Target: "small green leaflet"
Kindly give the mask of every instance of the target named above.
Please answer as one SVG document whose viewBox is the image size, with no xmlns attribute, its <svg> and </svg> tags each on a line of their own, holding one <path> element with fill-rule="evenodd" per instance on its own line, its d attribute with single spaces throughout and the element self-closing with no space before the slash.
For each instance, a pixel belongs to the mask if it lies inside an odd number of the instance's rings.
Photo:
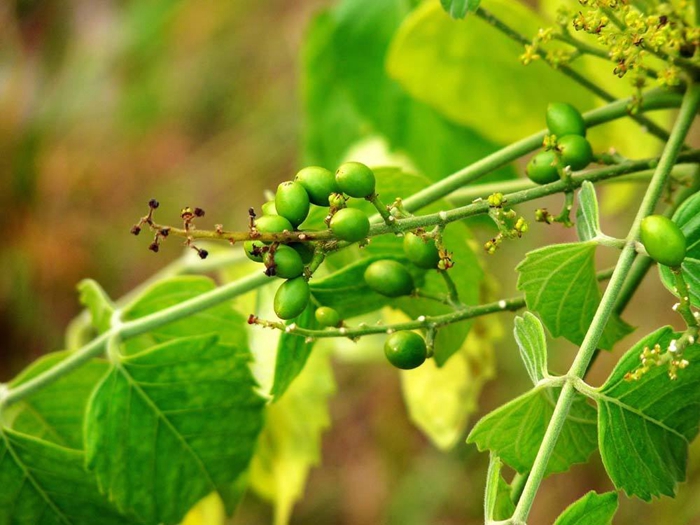
<svg viewBox="0 0 700 525">
<path fill-rule="evenodd" d="M 542 386 L 533 389 L 488 414 L 479 421 L 472 430 L 467 439 L 467 443 L 475 443 L 480 451 L 489 450 L 499 456 L 507 464 L 520 473 L 527 473 L 531 468 L 554 410 L 559 390 Z M 583 396 L 577 394 L 547 468 L 547 474 L 567 471 L 572 464 L 586 462 L 596 447 L 597 430 L 596 409 L 588 404 Z"/>
<path fill-rule="evenodd" d="M 95 386 L 106 373 L 108 368 L 107 361 L 95 359 L 83 365 L 78 369 L 64 376 L 11 406 L 4 417 L 11 422 L 12 430 L 74 449 L 83 449 L 83 422 L 88 399 Z M 11 388 L 21 384 L 58 364 L 71 354 L 68 352 L 55 352 L 42 357 L 34 362 L 10 383 Z"/>
<path fill-rule="evenodd" d="M 607 381 L 593 397 L 598 404 L 599 444 L 602 460 L 609 475 L 617 488 L 647 501 L 656 495 L 674 496 L 676 484 L 685 478 L 689 442 L 697 435 L 700 422 L 700 358 L 700 344 L 687 347 L 683 357 L 693 363 L 686 369 L 680 370 L 676 381 L 670 380 L 665 366 L 654 367 L 638 381 L 625 381 L 625 374 L 635 370 L 640 364 L 639 356 L 645 347 L 653 348 L 657 343 L 665 350 L 672 339 L 679 337 L 670 327 L 665 327 L 645 337 L 630 349 L 620 361 Z"/>
<path fill-rule="evenodd" d="M 696 308 L 700 308 L 700 191 L 683 203 L 674 214 L 673 220 L 682 230 L 687 240 L 687 248 L 686 257 L 682 264 L 683 275 L 689 287 L 691 304 Z M 675 288 L 675 280 L 670 268 L 663 265 L 658 265 L 659 270 L 663 284 L 673 293 L 677 295 Z"/>
<path fill-rule="evenodd" d="M 99 334 L 106 331 L 110 328 L 111 320 L 115 308 L 114 304 L 102 287 L 95 281 L 91 279 L 85 279 L 78 284 L 78 289 L 81 303 L 89 310 L 92 321 L 92 324 Z"/>
<path fill-rule="evenodd" d="M 514 331 L 515 338 L 520 350 L 520 354 L 526 369 L 535 386 L 543 379 L 548 376 L 547 363 L 547 348 L 545 335 L 543 327 L 538 318 L 529 312 L 525 312 L 524 317 L 516 317 L 514 323 L 515 326 Z"/>
<path fill-rule="evenodd" d="M 618 498 L 617 493 L 613 492 L 598 494 L 593 490 L 569 506 L 555 521 L 554 525 L 611 525 L 614 516 L 618 506 Z"/>
<path fill-rule="evenodd" d="M 97 522 L 107 525 L 123 525 L 144 523 L 142 521 L 123 517 L 98 490 L 94 477 L 84 470 L 84 452 L 63 447 L 8 429 L 0 428 L 0 513 L 0 523 L 8 524 L 57 525 L 93 525 Z"/>
<path fill-rule="evenodd" d="M 255 385 L 249 369 L 249 353 L 230 345 L 219 343 L 215 335 L 198 335 L 172 340 L 131 356 L 117 357 L 110 371 L 93 393 L 86 418 L 86 452 L 88 468 L 94 472 L 102 491 L 109 494 L 119 509 L 133 512 L 149 523 L 176 524 L 198 500 L 216 489 L 225 498 L 230 484 L 246 469 L 262 426 L 263 400 L 254 391 Z"/>
<path fill-rule="evenodd" d="M 599 219 L 599 211 L 597 199 L 594 186 L 590 181 L 584 181 L 578 193 L 579 205 L 576 215 L 576 225 L 578 236 L 581 241 L 589 241 L 601 234 Z"/>
<path fill-rule="evenodd" d="M 475 12 L 478 8 L 481 0 L 440 0 L 443 8 L 453 19 L 461 19 L 465 17 L 468 12 Z"/>
<path fill-rule="evenodd" d="M 484 503 L 484 514 L 487 522 L 498 520 L 504 520 L 512 516 L 515 509 L 510 497 L 511 489 L 500 474 L 503 464 L 497 455 L 491 453 L 490 455 L 487 476 Z"/>
<path fill-rule="evenodd" d="M 562 336 L 580 346 L 602 299 L 595 272 L 595 252 L 597 244 L 592 241 L 577 243 L 550 245 L 528 253 L 525 259 L 515 269 L 520 272 L 517 284 L 519 290 L 524 291 L 528 308 L 538 314 L 547 328 L 554 337 Z M 617 341 L 634 329 L 616 315 L 612 315 L 598 344 L 600 348 L 610 350 Z"/>
</svg>

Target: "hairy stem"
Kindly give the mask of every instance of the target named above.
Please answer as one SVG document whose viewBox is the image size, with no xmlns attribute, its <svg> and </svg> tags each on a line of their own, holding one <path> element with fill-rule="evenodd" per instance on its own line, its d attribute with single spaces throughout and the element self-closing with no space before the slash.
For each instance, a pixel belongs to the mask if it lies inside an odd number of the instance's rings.
<svg viewBox="0 0 700 525">
<path fill-rule="evenodd" d="M 583 377 L 616 302 L 636 254 L 635 243 L 639 236 L 640 224 L 643 218 L 652 213 L 662 193 L 672 168 L 678 156 L 689 129 L 700 106 L 700 85 L 691 84 L 686 93 L 678 117 L 655 172 L 627 237 L 627 244 L 623 250 L 617 263 L 609 284 L 604 293 L 599 306 L 573 363 L 567 375 L 569 379 L 562 390 L 518 505 L 513 516 L 514 520 L 526 521 L 543 478 L 551 455 L 557 442 L 576 392 L 573 381 Z"/>
</svg>

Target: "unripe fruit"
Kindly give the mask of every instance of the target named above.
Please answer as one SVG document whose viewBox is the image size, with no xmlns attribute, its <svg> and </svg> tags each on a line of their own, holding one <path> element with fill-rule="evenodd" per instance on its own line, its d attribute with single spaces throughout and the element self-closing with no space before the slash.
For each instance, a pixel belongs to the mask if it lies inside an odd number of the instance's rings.
<svg viewBox="0 0 700 525">
<path fill-rule="evenodd" d="M 334 309 L 330 307 L 323 306 L 318 308 L 315 312 L 315 317 L 319 324 L 324 327 L 338 327 L 341 323 L 341 318 L 339 313 Z"/>
<path fill-rule="evenodd" d="M 258 231 L 262 233 L 280 233 L 286 230 L 293 232 L 294 228 L 290 222 L 285 218 L 279 215 L 264 215 L 255 219 L 255 226 Z M 270 241 L 265 241 L 265 244 L 270 244 Z"/>
<path fill-rule="evenodd" d="M 341 192 L 336 182 L 335 177 L 332 172 L 322 167 L 311 166 L 306 167 L 299 171 L 295 177 L 295 181 L 302 185 L 308 194 L 311 203 L 320 206 L 328 207 L 329 203 L 328 199 L 331 194 Z"/>
<path fill-rule="evenodd" d="M 403 249 L 406 256 L 411 262 L 420 268 L 427 269 L 436 269 L 440 260 L 440 255 L 433 239 L 424 240 L 422 237 L 410 232 L 405 235 L 403 242 Z"/>
<path fill-rule="evenodd" d="M 562 166 L 570 166 L 572 171 L 577 171 L 586 167 L 593 159 L 593 152 L 590 144 L 587 139 L 579 135 L 566 135 L 557 140 L 557 146 L 561 152 Z"/>
<path fill-rule="evenodd" d="M 640 239 L 650 257 L 659 263 L 671 267 L 676 267 L 680 266 L 686 255 L 687 245 L 687 240 L 680 228 L 672 221 L 666 217 L 661 215 L 651 215 L 644 218 L 641 223 Z"/>
<path fill-rule="evenodd" d="M 309 212 L 310 206 L 309 195 L 300 183 L 291 181 L 287 181 L 279 184 L 275 198 L 275 207 L 279 215 L 285 217 L 295 227 L 302 223 L 306 218 Z"/>
<path fill-rule="evenodd" d="M 552 150 L 549 150 L 540 152 L 530 159 L 526 168 L 526 175 L 534 182 L 538 184 L 546 184 L 558 181 L 560 178 L 557 168 L 554 164 L 557 162 L 557 154 Z"/>
<path fill-rule="evenodd" d="M 340 189 L 349 196 L 357 198 L 364 198 L 373 195 L 375 191 L 375 178 L 374 174 L 370 168 L 363 164 L 358 162 L 346 162 L 338 168 L 335 175 L 335 179 Z"/>
<path fill-rule="evenodd" d="M 579 111 L 573 106 L 567 103 L 557 102 L 549 103 L 546 114 L 547 126 L 550 132 L 558 137 L 562 137 L 568 135 L 577 135 L 585 137 L 586 133 L 586 125 L 583 117 Z"/>
<path fill-rule="evenodd" d="M 281 245 L 272 253 L 267 253 L 264 259 L 266 266 L 271 267 L 274 263 L 275 271 L 275 275 L 281 278 L 287 279 L 291 279 L 299 276 L 303 273 L 304 267 L 301 257 L 297 251 L 290 247 L 285 245 Z"/>
<path fill-rule="evenodd" d="M 284 320 L 292 319 L 300 315 L 306 307 L 310 298 L 310 290 L 307 281 L 302 277 L 298 277 L 286 281 L 280 286 L 275 295 L 273 304 L 274 310 L 278 317 Z"/>
<path fill-rule="evenodd" d="M 364 273 L 364 278 L 366 283 L 371 289 L 380 294 L 390 297 L 398 297 L 410 294 L 414 288 L 413 278 L 405 266 L 398 262 L 393 260 L 381 260 L 372 263 L 366 269 Z"/>
<path fill-rule="evenodd" d="M 299 253 L 299 254 L 304 265 L 310 264 L 312 260 L 314 255 L 314 247 L 311 243 L 307 242 L 296 242 L 288 244 L 288 245 Z"/>
<path fill-rule="evenodd" d="M 276 210 L 275 204 L 274 200 L 266 202 L 261 206 L 263 215 L 279 215 Z"/>
<path fill-rule="evenodd" d="M 243 247 L 246 255 L 251 261 L 262 263 L 264 255 L 261 251 L 265 244 L 260 241 L 253 241 L 249 240 L 244 242 Z"/>
<path fill-rule="evenodd" d="M 425 360 L 427 356 L 427 350 L 425 341 L 421 336 L 413 332 L 407 331 L 403 331 L 392 334 L 386 341 L 384 347 L 385 354 L 390 363 L 396 367 L 404 370 L 413 369 L 421 365 Z"/>
<path fill-rule="evenodd" d="M 369 231 L 370 224 L 368 219 L 363 211 L 353 208 L 344 208 L 335 213 L 331 219 L 330 223 L 330 227 L 333 233 L 338 239 L 350 242 L 356 242 L 365 239 Z"/>
</svg>

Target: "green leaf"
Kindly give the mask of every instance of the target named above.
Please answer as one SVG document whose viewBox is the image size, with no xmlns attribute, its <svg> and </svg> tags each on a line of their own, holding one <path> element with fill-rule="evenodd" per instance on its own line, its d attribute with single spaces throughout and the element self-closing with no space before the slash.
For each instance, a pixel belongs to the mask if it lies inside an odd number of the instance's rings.
<svg viewBox="0 0 700 525">
<path fill-rule="evenodd" d="M 84 364 L 80 368 L 65 375 L 56 381 L 31 394 L 10 407 L 5 415 L 14 430 L 43 440 L 74 449 L 83 449 L 83 422 L 89 396 L 95 386 L 106 373 L 108 366 L 105 361 L 96 359 Z M 47 370 L 55 366 L 69 356 L 70 352 L 55 352 L 42 357 L 34 362 L 10 383 L 11 388 L 18 386 Z"/>
<path fill-rule="evenodd" d="M 687 240 L 687 248 L 686 257 L 682 264 L 683 275 L 689 287 L 691 304 L 696 308 L 700 308 L 700 191 L 686 201 L 679 208 L 673 215 L 673 220 L 682 230 Z M 662 281 L 668 290 L 677 295 L 675 288 L 675 280 L 670 268 L 663 265 L 658 265 Z"/>
<path fill-rule="evenodd" d="M 527 371 L 535 386 L 543 379 L 548 376 L 547 359 L 547 348 L 545 335 L 543 326 L 537 317 L 526 311 L 523 317 L 516 317 L 514 323 L 515 326 L 514 331 L 515 338 L 520 350 L 520 354 Z"/>
<path fill-rule="evenodd" d="M 601 299 L 601 295 L 595 272 L 595 257 L 596 243 L 592 241 L 577 243 L 551 245 L 528 253 L 525 259 L 515 269 L 520 272 L 517 284 L 518 290 L 524 291 L 528 308 L 538 314 L 547 328 L 554 337 L 562 336 L 576 345 L 580 345 L 592 321 Z M 610 350 L 617 341 L 634 329 L 613 313 L 597 346 L 603 349 Z"/>
<path fill-rule="evenodd" d="M 598 494 L 594 491 L 590 491 L 585 495 L 569 506 L 555 521 L 554 525 L 610 525 L 618 507 L 618 498 L 617 493 L 613 492 Z"/>
<path fill-rule="evenodd" d="M 84 452 L 66 448 L 8 429 L 0 429 L 0 515 L 0 524 L 63 525 L 93 525 L 97 523 L 109 525 L 125 525 L 143 522 L 124 518 L 109 503 L 106 497 L 100 494 L 94 479 L 84 468 Z"/>
<path fill-rule="evenodd" d="M 523 54 L 523 47 L 477 17 L 469 17 L 458 23 L 445 16 L 437 2 L 424 2 L 406 18 L 393 39 L 387 58 L 388 73 L 414 98 L 428 105 L 453 122 L 470 127 L 494 142 L 510 143 L 543 128 L 546 106 L 553 100 L 574 103 L 582 110 L 593 106 L 594 97 L 578 84 L 538 60 L 524 68 L 518 57 Z M 536 35 L 539 28 L 546 27 L 546 23 L 524 4 L 505 0 L 490 0 L 488 9 L 510 26 L 527 35 Z"/>
<path fill-rule="evenodd" d="M 280 335 L 277 347 L 277 353 L 275 363 L 274 382 L 270 393 L 276 401 L 280 398 L 303 369 L 314 345 L 312 341 L 306 341 L 306 337 L 284 333 Z M 310 303 L 303 312 L 294 322 L 298 327 L 310 329 L 319 329 L 320 327 L 315 319 L 315 306 Z"/>
<path fill-rule="evenodd" d="M 146 334 L 129 341 L 125 346 L 127 354 L 142 350 L 156 344 L 177 338 L 206 333 L 217 333 L 220 343 L 245 347 L 247 339 L 245 317 L 235 311 L 229 303 L 223 303 L 177 321 L 169 323 Z M 123 310 L 122 319 L 126 321 L 137 319 L 176 305 L 215 289 L 215 283 L 209 278 L 202 276 L 179 276 L 157 282 L 148 288 L 136 299 Z"/>
<path fill-rule="evenodd" d="M 453 19 L 461 19 L 465 17 L 468 12 L 475 12 L 478 8 L 481 0 L 440 0 L 443 8 Z"/>
<path fill-rule="evenodd" d="M 559 394 L 559 389 L 536 387 L 485 416 L 474 427 L 468 437 L 467 442 L 476 444 L 480 451 L 489 450 L 499 456 L 510 466 L 521 474 L 527 473 L 531 468 L 554 410 L 555 404 Z M 588 404 L 583 396 L 577 394 L 547 467 L 547 474 L 567 471 L 572 464 L 586 462 L 596 447 L 596 409 Z"/>
<path fill-rule="evenodd" d="M 599 211 L 597 199 L 594 186 L 590 181 L 584 181 L 578 194 L 579 206 L 576 216 L 576 225 L 578 236 L 581 241 L 589 241 L 601 234 L 599 219 Z"/>
<path fill-rule="evenodd" d="M 87 465 L 95 473 L 102 491 L 108 493 L 120 509 L 132 510 L 149 523 L 177 523 L 198 500 L 216 489 L 226 495 L 228 487 L 248 465 L 262 422 L 263 400 L 254 392 L 255 386 L 249 368 L 249 353 L 232 346 L 218 343 L 215 335 L 200 335 L 172 340 L 132 356 L 116 357 L 116 361 L 91 398 L 86 419 Z"/>
<path fill-rule="evenodd" d="M 331 421 L 328 408 L 328 400 L 335 392 L 335 383 L 328 353 L 317 349 L 310 357 L 303 371 L 280 400 L 266 407 L 265 422 L 250 469 L 250 485 L 258 494 L 274 503 L 275 511 L 274 525 L 286 525 L 289 521 L 294 504 L 302 495 L 310 469 L 321 461 L 321 435 L 330 425 Z"/>
<path fill-rule="evenodd" d="M 515 509 L 510 497 L 511 488 L 505 481 L 500 473 L 503 464 L 498 456 L 492 453 L 490 456 L 487 477 L 484 503 L 485 511 L 485 516 L 487 523 L 494 520 L 504 520 L 512 516 Z"/>
<path fill-rule="evenodd" d="M 654 496 L 664 495 L 673 496 L 676 484 L 685 478 L 689 442 L 697 436 L 700 419 L 700 366 L 695 366 L 700 360 L 700 344 L 687 347 L 683 357 L 693 364 L 680 372 L 677 380 L 669 380 L 666 366 L 654 367 L 637 381 L 626 381 L 624 376 L 640 367 L 640 356 L 644 348 L 652 348 L 657 344 L 666 350 L 671 340 L 680 337 L 668 326 L 645 337 L 630 349 L 620 361 L 607 381 L 594 396 L 599 408 L 599 445 L 603 462 L 610 477 L 617 488 L 647 501 Z"/>
<path fill-rule="evenodd" d="M 99 334 L 109 330 L 113 314 L 115 309 L 115 305 L 100 285 L 95 281 L 91 279 L 84 279 L 78 285 L 78 289 L 81 303 L 86 307 L 90 313 L 92 320 L 92 324 Z"/>
<path fill-rule="evenodd" d="M 305 164 L 321 164 L 333 170 L 346 157 L 348 150 L 362 139 L 379 136 L 385 139 L 392 151 L 406 155 L 419 170 L 434 181 L 456 171 L 497 149 L 497 145 L 488 141 L 471 129 L 450 122 L 428 106 L 409 97 L 385 72 L 387 50 L 395 32 L 410 10 L 410 3 L 403 0 L 343 0 L 334 8 L 317 16 L 307 34 L 304 49 L 303 93 L 306 117 Z M 512 167 L 506 167 L 492 178 L 514 177 L 515 173 Z"/>
</svg>

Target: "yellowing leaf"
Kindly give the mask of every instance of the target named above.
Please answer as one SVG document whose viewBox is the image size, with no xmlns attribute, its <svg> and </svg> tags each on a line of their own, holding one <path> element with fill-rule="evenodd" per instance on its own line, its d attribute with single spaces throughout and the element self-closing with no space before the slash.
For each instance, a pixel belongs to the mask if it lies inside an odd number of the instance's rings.
<svg viewBox="0 0 700 525">
<path fill-rule="evenodd" d="M 328 354 L 315 347 L 302 372 L 291 385 L 280 400 L 266 407 L 266 422 L 250 467 L 250 485 L 260 496 L 274 502 L 274 525 L 284 525 L 289 522 L 294 504 L 302 496 L 310 468 L 319 463 L 322 432 L 331 425 L 327 407 L 328 398 L 336 391 Z"/>
</svg>

